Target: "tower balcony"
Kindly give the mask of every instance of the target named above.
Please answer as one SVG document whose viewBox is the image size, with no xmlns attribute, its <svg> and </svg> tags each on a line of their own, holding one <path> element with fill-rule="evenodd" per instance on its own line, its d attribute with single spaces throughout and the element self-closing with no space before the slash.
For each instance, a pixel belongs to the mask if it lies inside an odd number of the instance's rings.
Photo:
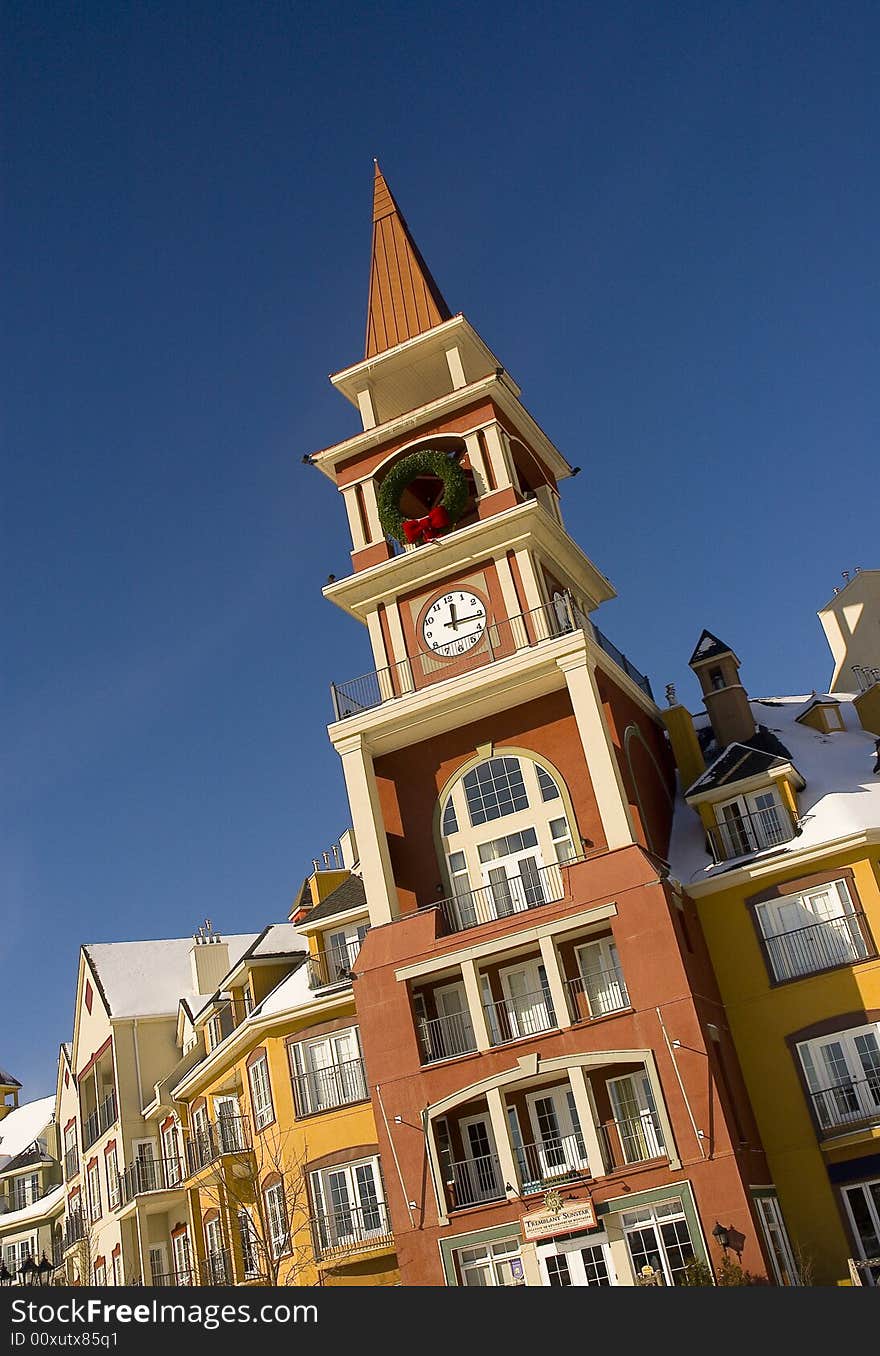
<svg viewBox="0 0 880 1356">
<path fill-rule="evenodd" d="M 345 720 L 448 680 L 505 660 L 577 631 L 583 632 L 653 701 L 650 681 L 592 622 L 567 596 L 556 601 L 489 625 L 478 645 L 468 651 L 464 639 L 460 655 L 442 659 L 425 653 L 407 658 L 385 668 L 331 685 L 331 697 L 335 721 Z"/>
</svg>

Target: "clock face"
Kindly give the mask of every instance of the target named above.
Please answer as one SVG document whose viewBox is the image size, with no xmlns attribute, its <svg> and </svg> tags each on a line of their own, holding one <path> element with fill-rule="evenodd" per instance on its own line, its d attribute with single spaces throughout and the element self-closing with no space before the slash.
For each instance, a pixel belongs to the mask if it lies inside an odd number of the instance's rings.
<svg viewBox="0 0 880 1356">
<path fill-rule="evenodd" d="M 466 653 L 478 644 L 485 631 L 487 619 L 485 604 L 474 592 L 454 590 L 441 596 L 428 609 L 422 623 L 422 635 L 425 646 L 439 656 L 452 657 Z"/>
</svg>

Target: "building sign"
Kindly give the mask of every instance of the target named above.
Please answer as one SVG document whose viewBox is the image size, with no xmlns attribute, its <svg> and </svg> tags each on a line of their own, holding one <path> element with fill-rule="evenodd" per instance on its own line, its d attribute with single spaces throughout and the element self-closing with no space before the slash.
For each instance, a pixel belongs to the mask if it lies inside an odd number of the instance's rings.
<svg viewBox="0 0 880 1356">
<path fill-rule="evenodd" d="M 553 1237 L 562 1234 L 595 1228 L 596 1223 L 595 1213 L 590 1199 L 581 1199 L 568 1202 L 562 1201 L 558 1192 L 547 1192 L 543 1210 L 523 1216 L 521 1220 L 522 1233 L 525 1240 Z"/>
</svg>

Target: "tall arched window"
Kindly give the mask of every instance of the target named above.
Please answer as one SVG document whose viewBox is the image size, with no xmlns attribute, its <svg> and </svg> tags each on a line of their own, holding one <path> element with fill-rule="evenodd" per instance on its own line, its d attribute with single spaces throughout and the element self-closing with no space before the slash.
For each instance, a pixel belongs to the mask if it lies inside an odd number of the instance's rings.
<svg viewBox="0 0 880 1356">
<path fill-rule="evenodd" d="M 463 772 L 444 793 L 440 808 L 440 828 L 443 852 L 452 892 L 459 899 L 458 910 L 476 910 L 476 919 L 501 916 L 561 897 L 559 864 L 575 859 L 581 851 L 566 793 L 556 774 L 529 756 L 508 754 L 489 757 Z"/>
</svg>

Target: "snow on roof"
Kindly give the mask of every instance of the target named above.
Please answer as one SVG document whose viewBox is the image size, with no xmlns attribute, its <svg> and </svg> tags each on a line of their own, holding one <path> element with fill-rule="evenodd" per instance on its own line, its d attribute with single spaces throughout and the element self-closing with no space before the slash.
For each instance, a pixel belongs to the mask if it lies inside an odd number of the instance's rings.
<svg viewBox="0 0 880 1356">
<path fill-rule="evenodd" d="M 880 827 L 880 777 L 874 773 L 876 736 L 862 729 L 850 695 L 838 694 L 839 708 L 847 729 L 826 734 L 796 721 L 813 694 L 753 700 L 750 704 L 755 720 L 775 733 L 790 751 L 792 761 L 807 783 L 798 796 L 802 832 L 789 842 L 772 850 L 773 859 L 783 862 L 787 853 L 797 852 L 867 829 Z M 679 791 L 676 802 L 669 854 L 671 872 L 686 885 L 730 870 L 730 862 L 714 865 L 706 848 L 704 831 L 696 812 L 686 805 Z"/>
<path fill-rule="evenodd" d="M 266 933 L 254 948 L 251 954 L 255 957 L 267 956 L 284 955 L 301 951 L 308 951 L 308 940 L 290 923 L 282 923 L 270 926 Z"/>
<path fill-rule="evenodd" d="M 19 1088 L 22 1086 L 19 1080 L 9 1073 L 0 1068 L 0 1085 L 9 1088 Z"/>
<path fill-rule="evenodd" d="M 309 966 L 304 963 L 279 983 L 254 1010 L 250 1016 L 262 1018 L 278 1014 L 290 1009 L 294 1009 L 312 1001 L 314 994 L 309 985 Z"/>
<path fill-rule="evenodd" d="M 200 1007 L 205 996 L 193 991 L 190 953 L 194 945 L 192 936 L 186 938 L 87 945 L 84 949 L 94 968 L 111 1015 L 118 1018 L 141 1016 L 176 1015 L 181 998 L 192 1008 Z M 228 948 L 231 969 L 260 934 L 250 933 L 222 937 Z"/>
<path fill-rule="evenodd" d="M 26 1223 L 35 1218 L 42 1217 L 47 1214 L 56 1206 L 63 1201 L 65 1190 L 64 1184 L 59 1184 L 37 1200 L 17 1210 L 4 1213 L 0 1216 L 0 1227 L 3 1231 L 5 1241 L 7 1236 L 16 1225 Z"/>
<path fill-rule="evenodd" d="M 0 1171 L 13 1159 L 19 1155 L 41 1136 L 54 1117 L 54 1097 L 50 1096 L 22 1105 L 8 1114 L 0 1123 Z"/>
</svg>

